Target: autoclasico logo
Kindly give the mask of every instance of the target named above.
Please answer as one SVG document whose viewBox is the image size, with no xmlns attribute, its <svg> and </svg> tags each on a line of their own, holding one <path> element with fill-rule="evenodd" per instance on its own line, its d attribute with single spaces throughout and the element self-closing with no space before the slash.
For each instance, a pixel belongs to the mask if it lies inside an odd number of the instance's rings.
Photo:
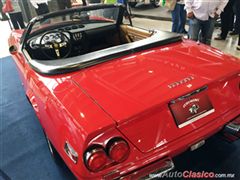
<svg viewBox="0 0 240 180">
<path fill-rule="evenodd" d="M 149 175 L 150 178 L 184 178 L 188 179 L 191 178 L 198 179 L 213 178 L 235 178 L 235 174 L 233 173 L 216 173 L 212 172 L 202 171 L 197 172 L 193 171 L 189 170 L 191 171 L 185 170 L 187 171 L 179 172 L 179 171 L 163 173 L 155 174 L 154 173 Z"/>
</svg>

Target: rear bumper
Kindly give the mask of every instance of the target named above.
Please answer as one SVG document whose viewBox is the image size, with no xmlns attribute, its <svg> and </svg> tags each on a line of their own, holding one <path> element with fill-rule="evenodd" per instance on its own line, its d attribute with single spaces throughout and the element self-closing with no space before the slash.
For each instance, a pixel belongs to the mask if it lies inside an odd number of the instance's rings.
<svg viewBox="0 0 240 180">
<path fill-rule="evenodd" d="M 140 179 L 138 178 L 145 179 L 151 179 L 157 177 L 161 176 L 160 175 L 170 171 L 173 169 L 174 169 L 174 165 L 173 161 L 169 158 L 165 158 L 158 161 L 152 163 L 147 166 L 134 171 L 135 172 L 128 172 L 130 173 L 123 175 L 125 176 L 120 176 L 120 174 L 114 174 L 103 177 L 107 180 L 118 179 L 125 180 L 136 179 Z"/>
<path fill-rule="evenodd" d="M 240 107 L 236 107 L 236 108 L 222 116 L 213 120 L 209 123 L 195 131 L 177 139 L 176 140 L 171 142 L 164 146 L 157 149 L 153 152 L 147 153 L 150 155 L 148 156 L 147 156 L 143 159 L 139 161 L 134 163 L 136 168 L 135 170 L 131 171 L 126 170 L 126 166 L 123 171 L 119 169 L 118 173 L 116 173 L 122 177 L 130 179 L 137 179 L 140 177 L 144 177 L 148 174 L 153 174 L 156 170 L 160 170 L 162 169 L 160 165 L 161 165 L 164 157 L 169 157 L 169 159 L 189 149 L 193 145 L 198 142 L 206 139 L 213 135 L 222 130 L 228 125 L 232 122 L 234 122 L 240 114 Z M 159 162 L 159 167 L 158 169 L 152 168 L 152 163 L 154 162 Z M 141 176 L 134 177 L 135 173 L 138 175 L 143 175 Z M 140 174 L 138 168 L 142 168 Z M 159 172 L 156 174 L 161 174 L 162 172 L 157 171 Z M 146 158 L 147 160 L 149 164 L 146 164 Z M 122 172 L 126 172 L 124 174 L 120 173 Z M 240 118 L 239 118 L 239 122 L 240 122 Z M 145 164 L 144 166 L 142 165 Z"/>
<path fill-rule="evenodd" d="M 94 179 L 117 179 L 121 178 L 126 179 L 138 179 L 141 177 L 152 176 L 155 174 L 160 175 L 158 174 L 164 173 L 171 170 L 175 166 L 170 163 L 172 158 L 185 151 L 189 149 L 193 145 L 202 140 L 206 139 L 227 127 L 231 122 L 235 122 L 236 117 L 239 117 L 240 113 L 240 107 L 235 107 L 235 108 L 221 116 L 215 119 L 194 131 L 176 139 L 150 152 L 143 154 L 141 158 L 137 161 L 133 162 L 128 162 L 120 164 L 119 165 L 105 170 L 94 177 Z M 76 176 L 79 177 L 81 180 L 81 176 Z M 90 178 L 91 176 L 87 177 Z"/>
</svg>

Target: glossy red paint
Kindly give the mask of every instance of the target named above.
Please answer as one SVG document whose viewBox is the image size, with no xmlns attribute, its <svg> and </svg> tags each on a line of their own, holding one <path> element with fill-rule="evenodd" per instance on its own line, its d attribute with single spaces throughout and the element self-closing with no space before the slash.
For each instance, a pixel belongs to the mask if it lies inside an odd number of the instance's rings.
<svg viewBox="0 0 240 180">
<path fill-rule="evenodd" d="M 131 174 L 137 170 L 143 174 L 150 173 L 154 163 L 164 158 L 171 158 L 188 149 L 192 145 L 201 140 L 205 139 L 221 130 L 225 124 L 229 122 L 240 114 L 240 64 L 239 59 L 224 54 L 216 49 L 187 40 L 151 49 L 116 59 L 81 70 L 66 74 L 47 76 L 36 73 L 28 64 L 19 47 L 19 41 L 22 31 L 14 31 L 9 38 L 9 45 L 17 45 L 18 53 L 13 56 L 27 95 L 36 113 L 45 132 L 67 165 L 78 179 L 100 179 L 106 177 L 118 177 Z M 208 88 L 202 92 L 208 96 L 214 108 L 215 112 L 192 123 L 182 128 L 178 127 L 170 111 L 169 102 L 205 86 Z M 107 144 L 113 137 L 121 137 L 127 141 L 130 149 L 130 153 L 127 159 L 120 163 L 115 163 L 109 158 L 105 169 L 98 172 L 92 172 L 87 169 L 84 163 L 83 156 L 88 147 L 94 144 L 98 144 L 105 148 Z M 64 144 L 67 140 L 79 156 L 78 164 L 74 164 L 64 151 Z M 169 85 L 191 76 L 191 81 L 169 89 Z"/>
</svg>

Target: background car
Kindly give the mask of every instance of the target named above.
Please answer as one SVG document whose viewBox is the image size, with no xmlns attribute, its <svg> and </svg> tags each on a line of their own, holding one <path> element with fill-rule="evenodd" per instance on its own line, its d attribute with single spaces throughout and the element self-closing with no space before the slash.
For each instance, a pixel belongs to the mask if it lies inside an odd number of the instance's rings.
<svg viewBox="0 0 240 180">
<path fill-rule="evenodd" d="M 128 0 L 128 2 L 129 6 L 133 8 L 134 7 L 139 3 L 148 4 L 150 4 L 157 8 L 158 7 L 160 6 L 160 0 Z"/>
</svg>

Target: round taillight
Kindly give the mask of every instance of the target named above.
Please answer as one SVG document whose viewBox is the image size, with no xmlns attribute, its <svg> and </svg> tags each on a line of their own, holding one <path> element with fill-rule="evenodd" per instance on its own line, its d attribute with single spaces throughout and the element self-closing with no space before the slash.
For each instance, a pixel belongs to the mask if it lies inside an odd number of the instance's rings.
<svg viewBox="0 0 240 180">
<path fill-rule="evenodd" d="M 121 139 L 117 139 L 117 140 L 110 141 L 108 145 L 108 154 L 110 158 L 116 162 L 122 162 L 127 159 L 128 156 L 130 151 L 129 147 L 126 141 L 125 141 Z"/>
<path fill-rule="evenodd" d="M 86 152 L 85 155 L 85 163 L 87 167 L 89 170 L 94 172 L 102 170 L 106 164 L 108 159 L 107 158 L 106 154 L 103 148 L 95 148 L 91 150 Z"/>
</svg>

